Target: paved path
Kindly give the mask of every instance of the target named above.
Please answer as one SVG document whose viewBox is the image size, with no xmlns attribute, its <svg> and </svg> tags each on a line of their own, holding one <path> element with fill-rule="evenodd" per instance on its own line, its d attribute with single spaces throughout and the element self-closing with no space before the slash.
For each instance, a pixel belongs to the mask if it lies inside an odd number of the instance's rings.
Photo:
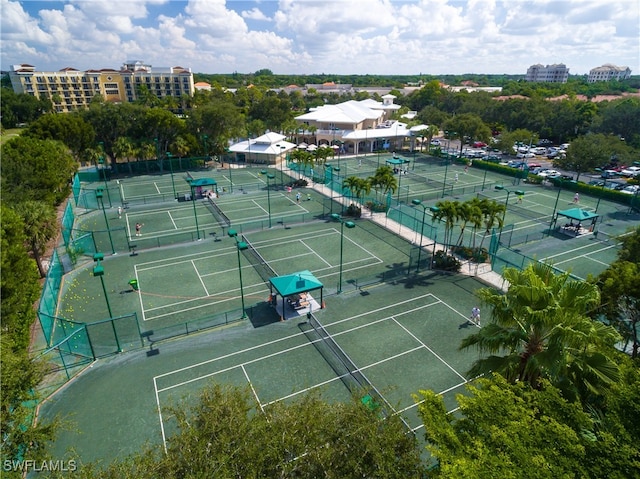
<svg viewBox="0 0 640 479">
<path fill-rule="evenodd" d="M 490 263 L 477 264 L 466 260 L 462 262 L 462 267 L 460 273 L 478 278 L 492 287 L 506 292 L 508 284 L 500 274 L 492 271 Z M 368 218 L 375 223 L 392 232 L 408 240 L 411 244 L 415 244 L 418 234 L 413 230 L 387 217 L 386 213 L 369 213 Z M 324 196 L 335 200 L 346 206 L 351 200 L 346 198 L 333 196 L 331 189 L 322 183 L 315 183 L 309 178 L 304 176 L 282 164 L 276 166 L 276 169 L 280 169 L 293 178 L 297 177 L 301 177 L 307 180 L 308 184 L 307 188 L 311 188 Z M 428 244 L 425 248 L 432 253 L 437 249 L 439 245 L 425 235 L 423 241 Z"/>
</svg>

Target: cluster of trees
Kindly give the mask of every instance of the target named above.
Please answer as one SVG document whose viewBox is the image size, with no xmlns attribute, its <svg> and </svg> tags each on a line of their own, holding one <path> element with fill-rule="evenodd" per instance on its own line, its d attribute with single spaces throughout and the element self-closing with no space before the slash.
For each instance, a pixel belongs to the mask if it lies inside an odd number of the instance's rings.
<svg viewBox="0 0 640 479">
<path fill-rule="evenodd" d="M 32 325 L 36 319 L 34 305 L 40 296 L 40 278 L 46 274 L 42 259 L 46 247 L 50 240 L 56 237 L 59 229 L 56 209 L 70 193 L 69 182 L 78 165 L 63 142 L 55 140 L 18 137 L 4 144 L 1 151 L 2 167 L 0 212 L 2 219 L 0 230 L 1 279 L 0 333 L 0 389 L 2 393 L 0 401 L 0 426 L 2 433 L 0 452 L 3 460 L 33 459 L 38 460 L 46 457 L 47 445 L 55 430 L 56 424 L 33 425 L 33 401 L 38 400 L 36 391 L 45 373 L 45 365 L 33 358 L 29 351 Z"/>
<path fill-rule="evenodd" d="M 474 83 L 480 86 L 500 86 L 506 94 L 551 97 L 574 93 L 592 97 L 599 94 L 615 94 L 640 88 L 640 77 L 632 77 L 630 80 L 588 83 L 585 75 L 576 75 L 570 76 L 567 83 L 534 83 L 523 81 L 524 75 L 498 75 L 476 74 L 454 75 L 376 75 L 372 74 L 358 75 L 334 75 L 328 74 L 306 75 L 288 75 L 274 74 L 270 69 L 262 69 L 252 73 L 212 74 L 198 73 L 194 74 L 194 80 L 207 82 L 214 86 L 229 88 L 241 88 L 250 85 L 271 88 L 281 88 L 293 85 L 301 87 L 326 83 L 345 84 L 358 88 L 375 86 L 396 88 L 400 89 L 407 85 L 422 85 L 431 81 L 436 81 L 452 86 L 462 85 L 465 81 Z"/>
</svg>

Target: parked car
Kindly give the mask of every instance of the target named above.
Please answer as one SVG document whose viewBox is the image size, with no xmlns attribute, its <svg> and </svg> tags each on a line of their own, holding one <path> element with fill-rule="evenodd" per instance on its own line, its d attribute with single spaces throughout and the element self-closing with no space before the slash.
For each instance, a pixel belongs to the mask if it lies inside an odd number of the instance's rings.
<svg viewBox="0 0 640 479">
<path fill-rule="evenodd" d="M 553 144 L 553 143 L 551 140 L 547 139 L 541 139 L 537 142 L 537 146 L 540 147 L 547 147 Z"/>
<path fill-rule="evenodd" d="M 629 177 L 639 176 L 640 174 L 640 167 L 638 166 L 631 166 L 627 168 L 626 168 L 621 171 L 620 172 L 621 175 Z"/>
<path fill-rule="evenodd" d="M 526 167 L 527 163 L 524 161 L 523 161 L 512 160 L 508 162 L 508 166 L 515 168 L 521 169 L 525 167 Z"/>
<path fill-rule="evenodd" d="M 547 170 L 547 168 L 544 168 L 540 166 L 541 167 L 537 167 L 532 170 L 531 171 L 532 174 L 540 175 L 543 172 Z"/>
<path fill-rule="evenodd" d="M 473 143 L 473 147 L 476 148 L 483 148 L 487 146 L 487 144 L 483 142 L 479 141 L 477 141 Z"/>
<path fill-rule="evenodd" d="M 530 152 L 522 153 L 523 152 L 518 152 L 516 156 L 518 158 L 534 158 L 536 155 L 534 153 Z"/>
<path fill-rule="evenodd" d="M 538 173 L 537 174 L 544 177 L 555 176 L 560 175 L 560 172 L 551 169 L 547 169 Z"/>
<path fill-rule="evenodd" d="M 616 178 L 620 176 L 620 175 L 617 171 L 609 169 L 606 169 L 608 170 L 604 170 L 601 174 L 601 177 L 606 179 L 609 178 Z"/>
<path fill-rule="evenodd" d="M 532 170 L 537 168 L 541 168 L 542 166 L 541 164 L 533 162 L 529 162 L 528 165 L 529 169 Z"/>
<path fill-rule="evenodd" d="M 635 194 L 640 192 L 640 185 L 629 185 L 624 187 L 624 188 L 620 190 L 622 193 L 629 194 Z"/>
</svg>

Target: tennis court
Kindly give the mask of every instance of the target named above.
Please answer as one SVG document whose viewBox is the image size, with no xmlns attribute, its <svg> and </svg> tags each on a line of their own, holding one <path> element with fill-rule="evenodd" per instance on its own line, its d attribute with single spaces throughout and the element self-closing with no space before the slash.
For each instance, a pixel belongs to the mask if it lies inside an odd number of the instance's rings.
<svg viewBox="0 0 640 479">
<path fill-rule="evenodd" d="M 310 390 L 320 390 L 330 401 L 342 401 L 354 392 L 371 395 L 387 414 L 400 414 L 411 431 L 420 435 L 422 426 L 411 395 L 419 389 L 431 389 L 443 395 L 448 410 L 456 410 L 455 394 L 464 393 L 465 372 L 477 357 L 476 351 L 457 351 L 462 339 L 477 329 L 466 320 L 476 303 L 475 290 L 485 286 L 474 278 L 426 272 L 420 275 L 408 275 L 416 250 L 408 241 L 364 218 L 354 221 L 356 228 L 342 230 L 340 221 L 324 221 L 322 198 L 299 201 L 278 186 L 278 171 L 269 179 L 259 169 L 247 169 L 245 181 L 234 170 L 215 177 L 220 186 L 233 174 L 234 195 L 222 193 L 216 200 L 216 212 L 206 201 L 153 204 L 131 203 L 120 220 L 115 210 L 97 211 L 84 215 L 97 229 L 119 220 L 121 228 L 110 227 L 115 241 L 138 243 L 138 253 L 110 255 L 103 260 L 105 289 L 91 273 L 92 262 L 65 276 L 60 313 L 77 321 L 90 322 L 109 317 L 107 298 L 114 316 L 134 313 L 140 333 L 154 332 L 144 340 L 144 347 L 100 360 L 42 406 L 44 416 L 71 415 L 73 427 L 62 432 L 54 447 L 60 458 L 70 446 L 82 460 L 109 460 L 138 451 L 145 443 L 162 444 L 176 427 L 166 409 L 181 398 L 193 403 L 198 392 L 212 382 L 250 387 L 258 409 L 266 409 L 276 401 L 289 401 Z M 540 255 L 566 265 L 604 262 L 615 250 L 606 240 L 637 221 L 637 216 L 625 216 L 615 204 L 584 197 L 580 205 L 602 213 L 601 235 L 574 239 L 550 237 L 526 246 L 539 247 Z M 308 269 L 324 284 L 326 309 L 314 309 L 312 316 L 280 321 L 279 314 L 267 302 L 269 289 L 265 281 L 272 275 L 285 275 Z M 482 194 L 506 202 L 508 193 L 492 189 L 495 184 L 503 185 L 504 178 L 439 163 L 418 164 L 414 168 L 428 170 L 433 182 L 430 187 L 426 177 L 413 183 L 403 174 L 401 185 L 408 184 L 401 200 L 408 204 L 419 187 L 433 204 L 459 172 L 460 200 Z M 527 185 L 505 185 L 509 189 L 525 189 L 521 204 L 511 192 L 505 222 L 525 234 L 544 230 L 556 206 L 564 209 L 572 200 L 571 193 Z M 422 210 L 410 209 L 417 243 Z M 154 186 L 163 196 L 172 190 L 171 177 Z M 360 160 L 352 158 L 340 172 L 350 176 Z M 106 252 L 109 239 L 103 231 L 94 236 Z M 225 216 L 238 232 L 237 238 L 228 237 Z M 232 311 L 233 322 L 209 320 Z M 248 320 L 237 321 L 244 297 Z M 139 292 L 132 291 L 127 282 L 133 278 L 139 283 Z M 136 222 L 145 223 L 140 238 L 134 232 Z M 184 235 L 181 245 L 167 241 L 173 236 Z M 239 251 L 237 240 L 249 243 L 250 249 Z M 235 182 L 246 181 L 242 191 Z"/>
<path fill-rule="evenodd" d="M 192 402 L 200 390 L 212 382 L 250 387 L 260 410 L 277 401 L 289 401 L 312 389 L 319 389 L 328 401 L 343 401 L 354 391 L 369 392 L 388 414 L 401 414 L 410 430 L 421 436 L 421 424 L 411 394 L 422 388 L 432 389 L 443 395 L 449 410 L 456 408 L 455 394 L 464 392 L 465 373 L 478 353 L 456 350 L 461 340 L 478 329 L 467 321 L 471 308 L 475 306 L 474 291 L 483 286 L 476 279 L 434 274 L 410 282 L 384 283 L 365 289 L 326 297 L 326 309 L 314 312 L 314 316 L 331 337 L 330 341 L 304 318 L 273 323 L 269 327 L 253 328 L 249 322 L 235 323 L 224 328 L 153 345 L 156 355 L 140 350 L 101 361 L 58 394 L 44 409 L 44 415 L 72 412 L 73 428 L 62 432 L 54 447 L 61 452 L 72 445 L 83 460 L 111 458 L 138 450 L 146 442 L 162 445 L 175 426 L 165 409 L 181 398 Z M 82 441 L 79 435 L 100 438 L 95 441 Z M 96 414 L 103 406 L 110 414 Z M 336 356 L 333 340 L 342 353 Z"/>
<path fill-rule="evenodd" d="M 351 278 L 374 277 L 387 273 L 383 257 L 398 259 L 398 252 L 407 256 L 410 244 L 363 221 L 342 238 L 338 224 L 324 221 L 293 226 L 280 227 L 243 235 L 242 239 L 251 245 L 251 250 L 238 255 L 236 240 L 225 235 L 190 244 L 188 248 L 181 245 L 149 250 L 133 255 L 124 254 L 107 257 L 103 262 L 105 274 L 101 282 L 92 276 L 93 262 L 65 277 L 60 304 L 60 314 L 67 319 L 83 323 L 105 318 L 124 316 L 136 312 L 141 332 L 152 330 L 159 336 L 164 329 L 172 331 L 178 326 L 219 317 L 230 311 L 240 311 L 243 299 L 247 306 L 263 303 L 269 295 L 268 281 L 270 276 L 290 274 L 302 270 L 311 270 L 330 291 L 337 287 L 338 279 L 341 271 L 346 284 Z M 262 264 L 250 252 L 254 250 L 268 267 L 266 275 Z M 140 291 L 133 291 L 128 283 L 135 279 Z M 242 291 L 240 287 L 240 271 L 242 275 Z M 341 245 L 344 258 L 340 261 Z"/>
</svg>

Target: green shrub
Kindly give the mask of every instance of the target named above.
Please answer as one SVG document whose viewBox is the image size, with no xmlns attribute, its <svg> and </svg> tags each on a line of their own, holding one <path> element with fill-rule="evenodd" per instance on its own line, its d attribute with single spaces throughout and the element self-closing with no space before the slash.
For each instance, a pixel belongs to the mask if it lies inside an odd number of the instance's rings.
<svg viewBox="0 0 640 479">
<path fill-rule="evenodd" d="M 459 272 L 461 268 L 461 262 L 451 255 L 448 255 L 445 251 L 441 250 L 435 253 L 433 257 L 433 269 L 452 272 Z"/>
<path fill-rule="evenodd" d="M 475 248 L 468 247 L 462 246 L 455 246 L 452 248 L 452 252 L 465 259 L 469 259 L 479 263 L 484 262 L 488 259 L 488 251 L 484 248 L 475 247 Z"/>
</svg>

